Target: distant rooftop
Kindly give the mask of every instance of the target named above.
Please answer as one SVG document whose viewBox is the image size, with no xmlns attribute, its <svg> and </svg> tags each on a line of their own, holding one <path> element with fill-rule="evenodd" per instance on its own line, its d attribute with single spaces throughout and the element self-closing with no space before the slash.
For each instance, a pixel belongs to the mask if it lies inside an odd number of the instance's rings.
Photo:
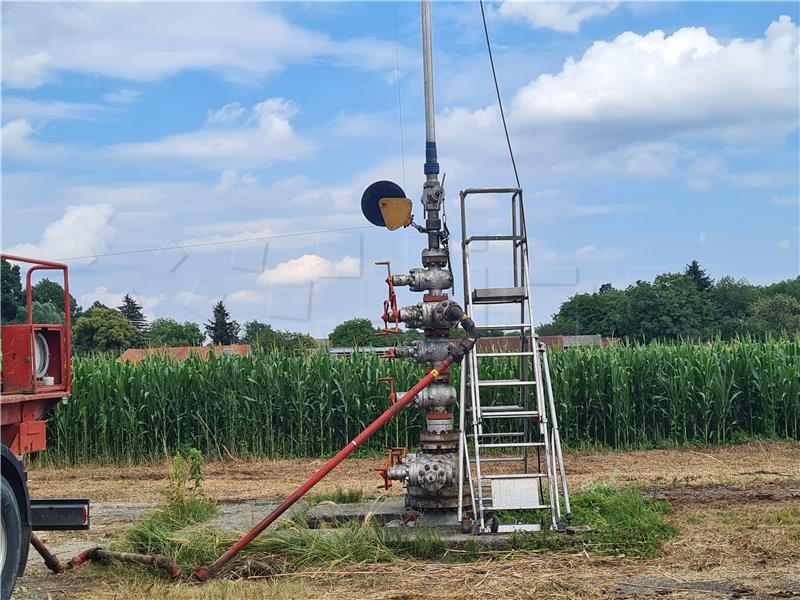
<svg viewBox="0 0 800 600">
<path fill-rule="evenodd" d="M 235 355 L 244 356 L 250 354 L 252 346 L 245 344 L 238 345 L 230 345 L 175 347 L 169 347 L 138 349 L 128 349 L 119 357 L 118 361 L 132 362 L 137 363 L 147 356 L 154 355 L 169 355 L 179 361 L 184 361 L 191 353 L 198 356 L 206 359 L 211 351 L 218 355 Z"/>
</svg>

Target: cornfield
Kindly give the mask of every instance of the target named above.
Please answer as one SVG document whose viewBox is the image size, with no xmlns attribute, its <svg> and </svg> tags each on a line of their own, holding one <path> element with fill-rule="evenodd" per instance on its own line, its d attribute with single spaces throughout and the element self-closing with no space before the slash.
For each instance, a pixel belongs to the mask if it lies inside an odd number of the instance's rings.
<svg viewBox="0 0 800 600">
<path fill-rule="evenodd" d="M 161 459 L 184 447 L 198 447 L 208 458 L 247 457 L 316 457 L 336 452 L 387 407 L 387 385 L 378 381 L 379 377 L 395 376 L 398 390 L 408 389 L 422 376 L 422 368 L 407 361 L 384 361 L 371 354 L 334 359 L 322 351 L 315 353 L 257 353 L 244 357 L 213 356 L 206 361 L 192 357 L 181 363 L 166 357 L 150 357 L 139 364 L 121 363 L 106 357 L 76 358 L 73 365 L 73 399 L 65 406 L 59 406 L 50 418 L 48 448 L 40 460 L 57 463 L 105 462 L 132 463 Z M 570 447 L 609 447 L 621 449 L 685 443 L 724 443 L 752 437 L 800 438 L 800 339 L 766 341 L 742 340 L 732 343 L 623 345 L 606 348 L 580 348 L 551 352 L 550 360 L 563 441 Z M 391 446 L 413 446 L 422 424 L 421 412 L 410 408 L 382 430 L 367 444 L 367 451 L 380 451 Z M 513 358 L 486 360 L 482 378 L 509 378 Z M 457 386 L 457 368 L 452 377 Z"/>
</svg>

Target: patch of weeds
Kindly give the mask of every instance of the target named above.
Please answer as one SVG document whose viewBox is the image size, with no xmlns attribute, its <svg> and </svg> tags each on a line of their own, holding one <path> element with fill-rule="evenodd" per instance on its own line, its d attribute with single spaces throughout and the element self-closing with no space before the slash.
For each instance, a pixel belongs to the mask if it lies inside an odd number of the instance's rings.
<svg viewBox="0 0 800 600">
<path fill-rule="evenodd" d="M 400 556 L 408 558 L 423 560 L 438 560 L 443 558 L 447 551 L 447 544 L 433 528 L 423 526 L 414 528 L 412 534 L 406 530 L 402 534 L 394 535 L 390 534 L 387 538 L 387 546 Z"/>
<path fill-rule="evenodd" d="M 327 492 L 311 494 L 307 496 L 305 500 L 308 506 L 313 506 L 325 502 L 332 502 L 336 504 L 344 504 L 357 503 L 362 501 L 364 497 L 364 493 L 362 489 L 349 489 L 345 490 L 337 486 L 335 492 Z"/>
<path fill-rule="evenodd" d="M 368 520 L 363 523 L 352 522 L 342 527 L 321 530 L 309 528 L 304 522 L 296 523 L 278 530 L 268 531 L 258 537 L 248 549 L 248 553 L 265 553 L 284 560 L 288 570 L 301 569 L 307 567 L 334 566 L 354 564 L 393 562 L 400 557 L 387 542 L 387 537 L 382 528 Z"/>
<path fill-rule="evenodd" d="M 779 510 L 770 516 L 769 520 L 774 523 L 791 526 L 800 525 L 800 506 L 794 506 Z"/>
<path fill-rule="evenodd" d="M 721 511 L 718 513 L 718 517 L 721 522 L 727 524 L 741 524 L 742 519 L 740 515 L 738 515 L 734 512 L 730 511 Z"/>
<path fill-rule="evenodd" d="M 176 547 L 194 555 L 195 551 L 191 544 L 178 542 L 172 539 L 174 534 L 185 527 L 206 521 L 217 514 L 216 505 L 205 497 L 201 489 L 203 477 L 202 470 L 203 456 L 197 449 L 191 449 L 184 453 L 177 453 L 173 460 L 172 471 L 168 487 L 163 493 L 166 501 L 163 507 L 144 519 L 135 523 L 127 530 L 118 546 L 121 550 L 145 554 L 163 554 L 177 559 L 181 553 L 176 551 Z"/>
<path fill-rule="evenodd" d="M 702 524 L 707 521 L 706 516 L 699 512 L 694 513 L 690 513 L 686 518 L 686 520 L 689 524 L 696 525 Z"/>
<path fill-rule="evenodd" d="M 633 489 L 617 489 L 606 486 L 598 486 L 572 497 L 573 523 L 590 526 L 591 531 L 585 534 L 573 535 L 556 534 L 545 529 L 539 532 L 517 532 L 512 534 L 511 542 L 513 549 L 531 551 L 548 551 L 581 550 L 585 548 L 599 554 L 641 557 L 651 557 L 659 551 L 663 542 L 677 535 L 679 531 L 675 525 L 667 522 L 663 518 L 669 507 L 669 502 L 654 500 Z"/>
</svg>

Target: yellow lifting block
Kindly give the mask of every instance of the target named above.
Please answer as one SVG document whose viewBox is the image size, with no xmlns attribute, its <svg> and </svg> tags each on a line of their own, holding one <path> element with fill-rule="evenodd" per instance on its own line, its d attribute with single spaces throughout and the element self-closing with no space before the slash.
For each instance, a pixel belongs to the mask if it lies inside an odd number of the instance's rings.
<svg viewBox="0 0 800 600">
<path fill-rule="evenodd" d="M 392 231 L 409 225 L 412 219 L 412 201 L 407 198 L 383 198 L 379 200 L 379 208 L 387 229 Z"/>
</svg>

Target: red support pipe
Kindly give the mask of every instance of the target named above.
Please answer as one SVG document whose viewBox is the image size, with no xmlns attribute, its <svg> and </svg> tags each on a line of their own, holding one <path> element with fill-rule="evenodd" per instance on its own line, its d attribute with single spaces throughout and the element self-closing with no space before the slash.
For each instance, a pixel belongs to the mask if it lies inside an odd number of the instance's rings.
<svg viewBox="0 0 800 600">
<path fill-rule="evenodd" d="M 381 427 L 409 405 L 418 394 L 431 383 L 454 362 L 461 359 L 465 353 L 469 352 L 474 344 L 474 340 L 468 339 L 461 346 L 463 353 L 452 354 L 436 366 L 411 389 L 324 465 L 305 483 L 294 492 L 280 505 L 249 531 L 210 566 L 196 570 L 194 576 L 199 581 L 204 582 L 211 578 L 235 556 L 251 542 L 348 456 L 377 432 Z"/>
</svg>

